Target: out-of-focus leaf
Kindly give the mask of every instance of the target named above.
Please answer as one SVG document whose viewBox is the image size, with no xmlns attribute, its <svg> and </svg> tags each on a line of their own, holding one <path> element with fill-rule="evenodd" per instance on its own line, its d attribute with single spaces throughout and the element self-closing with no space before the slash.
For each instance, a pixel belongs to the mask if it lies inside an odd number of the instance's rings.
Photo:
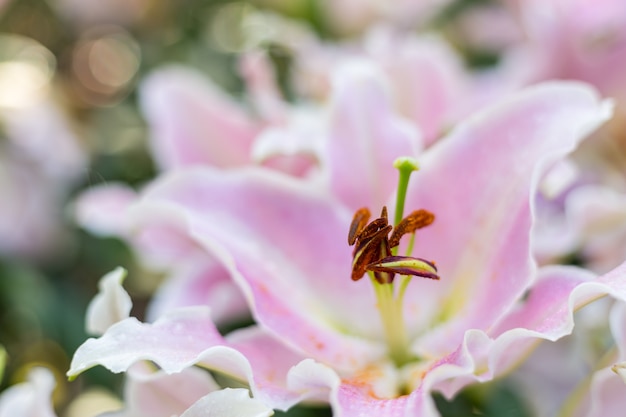
<svg viewBox="0 0 626 417">
<path fill-rule="evenodd" d="M 476 416 L 487 417 L 531 417 L 531 414 L 527 406 L 520 397 L 515 394 L 515 390 L 505 381 L 497 380 L 491 383 L 472 385 L 463 390 L 451 400 L 447 400 L 440 394 L 435 394 L 433 397 L 442 417 Z"/>
</svg>

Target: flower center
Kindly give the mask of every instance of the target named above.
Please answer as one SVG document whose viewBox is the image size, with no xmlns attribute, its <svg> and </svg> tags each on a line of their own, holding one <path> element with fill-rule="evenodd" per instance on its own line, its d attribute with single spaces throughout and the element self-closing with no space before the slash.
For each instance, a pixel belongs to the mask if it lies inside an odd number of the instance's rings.
<svg viewBox="0 0 626 417">
<path fill-rule="evenodd" d="M 408 183 L 411 173 L 419 168 L 412 158 L 400 158 L 393 164 L 400 172 L 394 226 L 388 223 L 387 207 L 383 207 L 380 217 L 369 222 L 371 214 L 368 208 L 362 208 L 356 211 L 348 235 L 348 244 L 354 246 L 351 278 L 355 281 L 359 280 L 367 273 L 370 277 L 377 299 L 377 306 L 380 312 L 390 356 L 394 363 L 399 367 L 415 359 L 410 350 L 403 314 L 403 301 L 405 292 L 412 276 L 416 276 L 438 280 L 437 269 L 434 262 L 410 256 L 416 231 L 431 224 L 434 220 L 434 214 L 422 209 L 414 211 L 403 218 L 404 205 Z M 396 255 L 402 236 L 412 234 L 405 256 Z M 401 276 L 399 287 L 394 288 L 396 274 Z"/>
</svg>

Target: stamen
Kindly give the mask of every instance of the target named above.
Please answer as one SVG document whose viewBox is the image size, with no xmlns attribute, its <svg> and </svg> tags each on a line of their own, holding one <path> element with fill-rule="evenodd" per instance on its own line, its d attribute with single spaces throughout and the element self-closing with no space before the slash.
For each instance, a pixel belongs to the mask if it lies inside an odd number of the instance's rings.
<svg viewBox="0 0 626 417">
<path fill-rule="evenodd" d="M 381 217 L 374 220 L 367 225 L 356 238 L 357 241 L 362 241 L 366 240 L 370 238 L 380 231 L 381 229 L 387 227 L 388 223 L 387 219 Z"/>
<path fill-rule="evenodd" d="M 433 223 L 435 216 L 427 210 L 416 210 L 403 219 L 405 200 L 411 173 L 418 169 L 417 162 L 411 158 L 398 158 L 393 164 L 400 172 L 394 222 L 395 227 L 389 224 L 387 208 L 382 208 L 380 217 L 368 223 L 371 212 L 366 208 L 359 209 L 354 215 L 348 235 L 348 245 L 354 245 L 351 279 L 355 281 L 360 280 L 367 271 L 372 281 L 391 359 L 399 367 L 417 358 L 409 351 L 409 342 L 405 327 L 402 307 L 405 291 L 413 275 L 434 280 L 439 280 L 435 263 L 424 259 L 407 256 L 396 256 L 396 251 L 402 237 L 407 234 L 413 234 L 418 230 Z M 394 288 L 394 278 L 396 274 L 403 275 L 399 288 Z M 411 242 L 408 249 L 412 248 Z"/>
<path fill-rule="evenodd" d="M 364 207 L 359 209 L 355 214 L 352 221 L 349 232 L 348 238 L 348 242 L 350 246 L 354 245 L 357 237 L 365 227 L 367 224 L 371 215 L 369 209 Z"/>
<path fill-rule="evenodd" d="M 380 217 L 386 220 L 388 220 L 388 215 L 387 208 L 388 207 L 384 206 L 382 208 Z"/>
<path fill-rule="evenodd" d="M 390 224 L 377 231 L 373 236 L 363 240 L 357 237 L 358 244 L 355 248 L 353 261 L 351 278 L 355 281 L 361 279 L 366 272 L 367 265 L 377 261 L 381 255 L 381 246 L 382 242 L 387 240 L 387 236 L 393 227 Z"/>
<path fill-rule="evenodd" d="M 395 226 L 389 241 L 390 247 L 393 248 L 399 245 L 400 239 L 406 234 L 413 233 L 417 230 L 428 226 L 434 222 L 435 218 L 434 214 L 424 209 L 414 211 L 403 219 Z"/>
<path fill-rule="evenodd" d="M 389 256 L 375 263 L 370 264 L 366 266 L 367 270 L 375 272 L 381 272 L 396 273 L 402 275 L 412 275 L 436 280 L 440 280 L 437 274 L 437 269 L 434 263 L 420 258 L 409 257 L 405 256 Z"/>
<path fill-rule="evenodd" d="M 394 271 L 386 271 L 380 270 L 376 271 L 372 270 L 375 280 L 380 284 L 391 284 L 395 276 Z M 380 250 L 378 255 L 378 259 L 384 259 L 390 256 L 391 252 L 389 244 L 387 237 L 386 237 L 380 241 Z M 366 270 L 371 270 L 367 267 L 366 265 Z"/>
</svg>

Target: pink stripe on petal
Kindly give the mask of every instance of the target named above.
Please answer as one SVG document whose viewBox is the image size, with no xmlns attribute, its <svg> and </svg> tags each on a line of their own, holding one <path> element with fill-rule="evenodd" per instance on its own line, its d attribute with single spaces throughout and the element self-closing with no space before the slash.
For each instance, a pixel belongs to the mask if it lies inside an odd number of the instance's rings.
<svg viewBox="0 0 626 417">
<path fill-rule="evenodd" d="M 152 188 L 136 208 L 136 215 L 159 206 L 176 212 L 187 220 L 190 235 L 220 259 L 247 296 L 256 320 L 294 347 L 323 362 L 345 369 L 356 369 L 385 353 L 382 345 L 375 340 L 381 335 L 381 329 L 372 289 L 369 283 L 353 283 L 350 278 L 351 250 L 346 241 L 350 220 L 349 214 L 342 208 L 301 183 L 263 170 L 250 170 L 222 172 L 206 169 L 197 169 L 173 175 Z"/>
<path fill-rule="evenodd" d="M 521 296 L 533 278 L 535 268 L 530 253 L 529 239 L 532 222 L 531 198 L 541 173 L 556 160 L 572 150 L 582 138 L 610 116 L 610 105 L 600 101 L 595 91 L 585 85 L 573 83 L 550 83 L 530 88 L 506 101 L 477 114 L 460 125 L 446 138 L 433 147 L 420 162 L 422 169 L 413 178 L 407 198 L 407 210 L 422 208 L 433 212 L 437 220 L 431 226 L 419 231 L 413 255 L 434 260 L 437 264 L 441 281 L 425 290 L 422 286 L 413 285 L 407 298 L 431 312 L 430 326 L 441 324 L 440 329 L 429 332 L 421 347 L 430 353 L 448 351 L 460 342 L 465 329 L 473 328 L 486 329 L 505 312 L 512 302 Z"/>
</svg>

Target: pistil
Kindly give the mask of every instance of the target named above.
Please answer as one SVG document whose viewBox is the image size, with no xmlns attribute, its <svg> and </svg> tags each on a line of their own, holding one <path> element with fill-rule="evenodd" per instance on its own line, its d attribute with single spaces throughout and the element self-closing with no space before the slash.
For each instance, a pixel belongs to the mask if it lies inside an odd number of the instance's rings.
<svg viewBox="0 0 626 417">
<path fill-rule="evenodd" d="M 396 204 L 394 220 L 394 225 L 399 224 L 403 218 L 403 214 L 408 186 L 411 175 L 413 172 L 419 170 L 419 166 L 416 160 L 410 157 L 400 157 L 395 160 L 393 165 L 399 172 L 399 177 L 396 198 Z"/>
<path fill-rule="evenodd" d="M 403 217 L 406 194 L 411 173 L 419 168 L 416 161 L 410 158 L 400 158 L 393 164 L 399 171 L 399 181 L 394 220 L 394 226 L 388 225 L 387 208 L 383 207 L 380 217 L 369 223 L 370 213 L 367 208 L 360 209 L 356 212 L 349 231 L 348 243 L 356 246 L 353 253 L 352 280 L 360 280 L 367 271 L 374 288 L 390 357 L 398 368 L 416 359 L 409 349 L 409 342 L 403 314 L 403 301 L 405 292 L 412 275 L 433 279 L 439 279 L 434 263 L 423 259 L 410 257 L 415 231 L 431 224 L 434 220 L 434 215 L 426 210 L 417 210 Z M 398 256 L 397 253 L 401 238 L 406 234 L 412 234 L 407 256 Z M 402 277 L 399 289 L 394 289 L 394 280 L 396 273 Z"/>
</svg>

